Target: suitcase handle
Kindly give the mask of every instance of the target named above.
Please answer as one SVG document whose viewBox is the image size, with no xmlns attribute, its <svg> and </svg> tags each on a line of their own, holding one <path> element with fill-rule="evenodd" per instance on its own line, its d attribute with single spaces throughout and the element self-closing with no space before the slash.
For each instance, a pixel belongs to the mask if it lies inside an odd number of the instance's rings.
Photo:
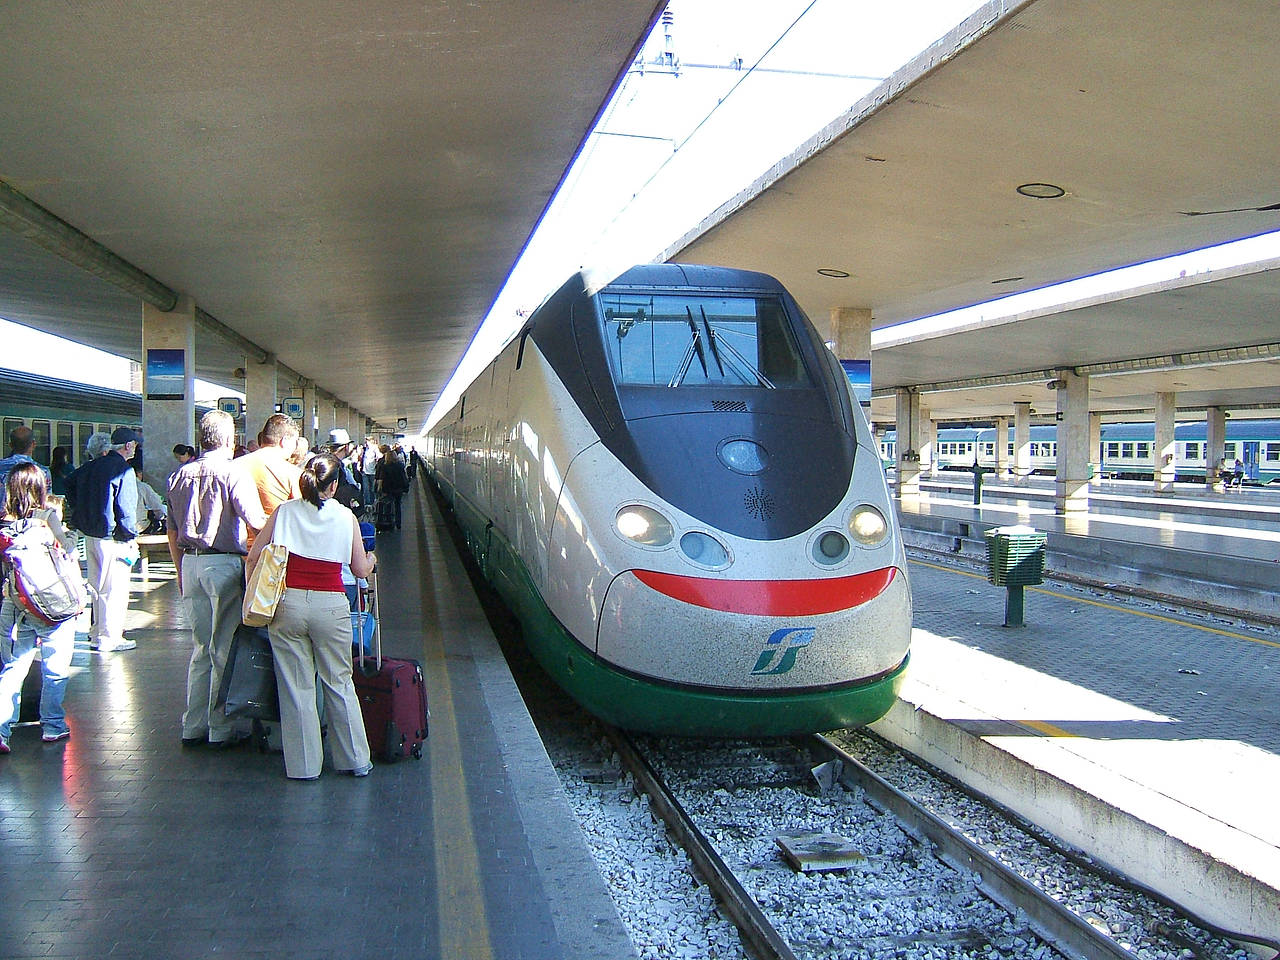
<svg viewBox="0 0 1280 960">
<path fill-rule="evenodd" d="M 371 571 L 367 579 L 369 583 L 369 591 L 372 595 L 373 608 L 372 612 L 374 620 L 373 627 L 374 653 L 376 665 L 376 671 L 380 673 L 382 666 L 382 650 L 379 607 L 379 592 L 376 579 L 376 571 Z M 361 671 L 365 671 L 365 646 L 362 642 L 359 646 L 359 663 Z"/>
</svg>

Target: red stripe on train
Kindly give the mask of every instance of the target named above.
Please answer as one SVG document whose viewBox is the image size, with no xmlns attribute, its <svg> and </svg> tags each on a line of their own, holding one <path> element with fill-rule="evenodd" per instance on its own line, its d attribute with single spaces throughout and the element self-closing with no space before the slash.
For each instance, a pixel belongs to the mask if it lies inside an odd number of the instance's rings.
<svg viewBox="0 0 1280 960">
<path fill-rule="evenodd" d="M 680 601 L 710 609 L 739 614 L 777 616 L 800 616 L 825 614 L 847 609 L 866 603 L 884 591 L 896 576 L 897 567 L 890 567 L 840 578 L 804 580 L 764 580 L 738 581 L 691 577 L 645 570 L 632 571 L 641 582 L 657 591 Z"/>
</svg>

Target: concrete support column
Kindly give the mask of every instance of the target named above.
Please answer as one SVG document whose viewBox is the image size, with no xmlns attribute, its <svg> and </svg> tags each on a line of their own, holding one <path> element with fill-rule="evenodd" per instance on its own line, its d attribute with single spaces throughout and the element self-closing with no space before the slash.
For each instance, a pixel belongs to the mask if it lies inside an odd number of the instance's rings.
<svg viewBox="0 0 1280 960">
<path fill-rule="evenodd" d="M 1225 488 L 1220 471 L 1225 453 L 1226 413 L 1221 407 L 1208 407 L 1206 411 L 1205 483 L 1207 487 L 1219 492 L 1224 492 Z"/>
<path fill-rule="evenodd" d="M 336 427 L 346 430 L 353 440 L 358 442 L 358 438 L 350 431 L 350 411 L 347 404 L 336 399 L 334 401 L 334 421 Z"/>
<path fill-rule="evenodd" d="M 1154 416 L 1153 476 L 1154 490 L 1158 492 L 1172 490 L 1176 473 L 1175 460 L 1175 392 L 1158 392 L 1155 397 L 1156 401 Z"/>
<path fill-rule="evenodd" d="M 830 310 L 830 339 L 834 346 L 835 353 L 852 385 L 855 397 L 866 409 L 871 403 L 871 333 L 872 317 L 870 308 L 836 307 Z"/>
<path fill-rule="evenodd" d="M 1002 479 L 1007 479 L 1009 472 L 1008 439 L 1008 417 L 997 417 L 995 421 L 994 466 L 996 476 Z"/>
<path fill-rule="evenodd" d="M 318 426 L 317 389 L 313 381 L 308 380 L 302 386 L 303 410 L 303 416 L 300 425 L 300 433 L 309 440 L 314 448 L 317 435 Z"/>
<path fill-rule="evenodd" d="M 931 418 L 928 411 L 921 407 L 921 417 L 924 439 L 921 445 L 921 467 L 922 473 L 926 471 L 929 477 L 937 477 L 939 468 L 938 444 L 939 422 Z"/>
<path fill-rule="evenodd" d="M 317 393 L 317 402 L 318 442 L 327 442 L 329 432 L 337 427 L 337 417 L 336 402 L 331 395 Z"/>
<path fill-rule="evenodd" d="M 1014 429 L 1014 452 L 1012 472 L 1015 478 L 1025 478 L 1031 475 L 1030 430 L 1031 403 L 1027 402 L 1016 402 L 1015 406 Z"/>
<path fill-rule="evenodd" d="M 1102 419 L 1100 413 L 1089 412 L 1089 450 L 1090 478 L 1092 486 L 1098 486 L 1102 480 L 1102 465 L 1101 432 Z"/>
<path fill-rule="evenodd" d="M 246 447 L 251 440 L 255 440 L 268 418 L 275 413 L 278 400 L 278 366 L 275 354 L 269 354 L 264 361 L 258 362 L 251 358 L 246 358 L 245 371 L 245 391 L 246 395 L 245 412 L 244 439 Z"/>
<path fill-rule="evenodd" d="M 1055 509 L 1058 514 L 1081 513 L 1088 510 L 1089 500 L 1088 468 L 1089 464 L 1088 378 L 1068 369 L 1058 370 L 1057 407 L 1057 460 L 1055 486 Z"/>
<path fill-rule="evenodd" d="M 919 441 L 920 399 L 918 394 L 906 388 L 897 388 L 896 393 L 896 461 L 897 483 L 895 496 L 899 499 L 917 497 L 919 492 L 920 456 L 918 446 Z"/>
<path fill-rule="evenodd" d="M 194 421 L 195 401 L 194 379 L 195 361 L 195 303 L 189 296 L 181 296 L 173 310 L 166 312 L 144 302 L 142 313 L 142 337 L 144 378 L 142 410 L 144 477 L 158 492 L 165 490 L 168 476 L 177 465 L 172 456 L 173 445 L 180 443 L 196 445 Z M 77 459 L 83 459 L 83 451 L 78 451 Z"/>
</svg>

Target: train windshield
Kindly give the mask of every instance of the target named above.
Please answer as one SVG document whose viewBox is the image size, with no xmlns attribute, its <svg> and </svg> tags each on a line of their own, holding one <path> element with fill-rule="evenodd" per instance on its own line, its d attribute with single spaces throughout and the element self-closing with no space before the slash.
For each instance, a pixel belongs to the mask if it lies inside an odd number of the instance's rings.
<svg viewBox="0 0 1280 960">
<path fill-rule="evenodd" d="M 617 383 L 626 385 L 664 387 L 730 386 L 769 389 L 814 386 L 797 346 L 789 318 L 779 299 L 765 296 L 661 295 L 603 291 L 599 297 L 604 320 L 605 343 Z"/>
</svg>

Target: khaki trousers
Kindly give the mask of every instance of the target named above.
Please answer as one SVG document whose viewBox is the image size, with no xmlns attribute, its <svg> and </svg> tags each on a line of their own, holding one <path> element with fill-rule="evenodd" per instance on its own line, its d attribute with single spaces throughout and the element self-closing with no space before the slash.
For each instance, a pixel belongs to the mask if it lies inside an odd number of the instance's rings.
<svg viewBox="0 0 1280 960">
<path fill-rule="evenodd" d="M 310 779 L 320 774 L 324 757 L 317 700 L 317 682 L 322 693 L 333 761 L 337 771 L 359 770 L 369 764 L 370 753 L 362 716 L 352 677 L 352 633 L 349 603 L 344 593 L 302 590 L 289 587 L 283 595 L 269 629 L 279 690 L 282 741 L 287 775 L 291 778 Z"/>
</svg>

